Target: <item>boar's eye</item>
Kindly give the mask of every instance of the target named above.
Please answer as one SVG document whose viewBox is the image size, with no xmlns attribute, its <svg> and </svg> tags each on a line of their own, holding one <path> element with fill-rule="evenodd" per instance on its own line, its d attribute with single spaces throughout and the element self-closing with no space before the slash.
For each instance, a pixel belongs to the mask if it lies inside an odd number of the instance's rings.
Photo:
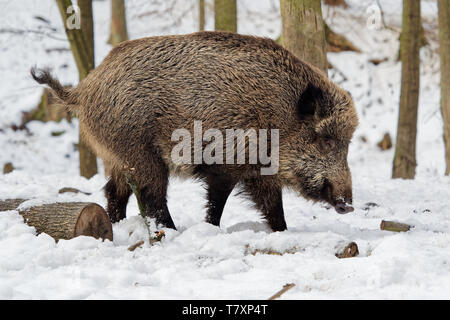
<svg viewBox="0 0 450 320">
<path fill-rule="evenodd" d="M 333 139 L 329 137 L 324 137 L 326 138 L 321 139 L 320 144 L 320 146 L 323 152 L 328 152 L 332 151 L 335 147 L 336 143 Z"/>
</svg>

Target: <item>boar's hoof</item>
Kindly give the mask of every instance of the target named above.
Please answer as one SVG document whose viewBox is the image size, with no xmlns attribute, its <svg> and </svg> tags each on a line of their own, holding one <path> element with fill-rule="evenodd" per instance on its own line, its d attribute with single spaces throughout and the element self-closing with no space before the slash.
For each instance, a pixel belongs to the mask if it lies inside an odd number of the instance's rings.
<svg viewBox="0 0 450 320">
<path fill-rule="evenodd" d="M 345 214 L 354 211 L 354 209 L 353 207 L 348 205 L 342 201 L 340 200 L 338 200 L 335 205 L 334 207 L 335 207 L 336 212 L 340 214 Z"/>
</svg>

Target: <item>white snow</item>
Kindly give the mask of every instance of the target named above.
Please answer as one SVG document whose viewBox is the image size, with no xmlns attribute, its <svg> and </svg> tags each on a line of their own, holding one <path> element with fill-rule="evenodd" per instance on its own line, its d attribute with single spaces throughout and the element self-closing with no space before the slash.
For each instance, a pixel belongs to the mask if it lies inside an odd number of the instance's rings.
<svg viewBox="0 0 450 320">
<path fill-rule="evenodd" d="M 35 229 L 26 225 L 16 211 L 0 212 L 0 299 L 266 299 L 287 283 L 296 283 L 295 287 L 283 295 L 282 299 L 413 299 L 450 298 L 450 177 L 443 177 L 445 168 L 442 121 L 440 110 L 439 62 L 437 54 L 429 47 L 422 49 L 421 85 L 417 145 L 417 175 L 415 180 L 391 180 L 393 150 L 382 151 L 375 145 L 387 131 L 395 140 L 400 88 L 401 64 L 397 62 L 398 32 L 367 29 L 368 8 L 377 2 L 346 0 L 352 6 L 346 10 L 324 8 L 324 15 L 332 28 L 349 36 L 363 53 L 329 53 L 329 61 L 337 68 L 330 71 L 330 77 L 351 93 L 355 100 L 361 123 L 354 137 L 349 155 L 353 178 L 355 212 L 342 216 L 318 204 L 313 204 L 290 192 L 284 194 L 284 207 L 289 231 L 272 233 L 248 201 L 233 194 L 227 203 L 220 228 L 204 223 L 204 188 L 193 181 L 171 180 L 168 194 L 169 208 L 179 231 L 167 230 L 165 239 L 151 247 L 148 243 L 132 252 L 126 249 L 147 235 L 134 198 L 129 202 L 127 219 L 113 225 L 114 242 L 84 237 L 56 242 L 46 234 L 36 235 Z M 29 132 L 10 130 L 11 123 L 20 124 L 22 112 L 31 110 L 38 104 L 42 89 L 28 77 L 31 65 L 51 66 L 62 82 L 76 84 L 77 72 L 70 51 L 56 51 L 51 49 L 68 48 L 55 0 L 0 0 L 0 11 L 7 12 L 0 21 L 0 165 L 11 161 L 17 170 L 0 177 L 0 199 L 17 198 L 29 199 L 22 207 L 57 201 L 91 201 L 106 206 L 102 188 L 106 181 L 102 171 L 90 180 L 78 177 L 78 154 L 74 146 L 78 139 L 78 122 L 28 123 Z M 196 1 L 177 1 L 176 9 L 168 12 L 170 1 L 127 0 L 128 25 L 131 38 L 161 34 L 188 33 L 196 30 Z M 281 29 L 277 0 L 239 0 L 239 32 L 277 38 Z M 94 1 L 97 64 L 111 49 L 106 43 L 109 29 L 109 1 Z M 398 27 L 401 22 L 401 1 L 381 1 L 387 21 Z M 399 221 L 415 226 L 408 233 L 392 233 L 378 229 L 382 219 Z M 350 241 L 358 243 L 360 256 L 348 259 L 336 259 L 335 251 Z M 423 16 L 436 17 L 435 2 L 423 1 Z M 92 194 L 57 194 L 61 187 L 73 187 Z M 212 30 L 211 1 L 209 2 L 207 28 Z M 386 57 L 387 61 L 375 66 L 368 59 Z M 66 131 L 60 137 L 51 136 L 53 131 Z M 18 33 L 22 30 L 36 30 L 42 33 Z M 36 15 L 49 20 L 48 24 L 34 18 Z M 259 253 L 268 251 L 283 253 L 279 255 Z"/>
</svg>

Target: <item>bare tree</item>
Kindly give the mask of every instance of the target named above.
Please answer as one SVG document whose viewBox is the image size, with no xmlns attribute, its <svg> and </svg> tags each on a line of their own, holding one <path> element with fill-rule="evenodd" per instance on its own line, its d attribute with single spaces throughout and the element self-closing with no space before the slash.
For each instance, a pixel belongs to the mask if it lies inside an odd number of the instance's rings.
<svg viewBox="0 0 450 320">
<path fill-rule="evenodd" d="M 126 20 L 126 13 L 125 4 L 124 0 L 111 0 L 111 16 L 110 35 L 108 41 L 108 43 L 114 46 L 121 42 L 128 40 L 128 36 Z"/>
<path fill-rule="evenodd" d="M 236 0 L 215 0 L 214 3 L 215 27 L 215 30 L 220 31 L 224 31 L 237 32 L 237 5 Z"/>
<path fill-rule="evenodd" d="M 440 46 L 441 68 L 441 107 L 444 123 L 444 139 L 446 151 L 446 169 L 445 174 L 450 175 L 450 4 L 448 0 L 438 0 L 439 19 L 439 38 Z"/>
<path fill-rule="evenodd" d="M 199 31 L 204 31 L 205 29 L 205 0 L 198 0 L 199 10 Z"/>
<path fill-rule="evenodd" d="M 282 43 L 286 48 L 299 58 L 315 66 L 327 74 L 328 64 L 326 54 L 326 40 L 324 23 L 322 17 L 321 0 L 281 0 L 280 5 L 282 20 Z"/>
<path fill-rule="evenodd" d="M 420 82 L 420 51 L 420 39 L 419 35 L 421 30 L 420 11 L 420 0 L 403 0 L 403 6 L 402 29 L 400 42 L 401 48 L 402 73 L 401 78 L 401 91 L 396 146 L 393 167 L 393 178 L 398 178 L 413 179 L 415 175 L 416 161 L 416 143 L 417 121 L 418 105 Z"/>
<path fill-rule="evenodd" d="M 78 69 L 80 82 L 93 69 L 95 64 L 94 59 L 93 17 L 92 14 L 92 0 L 78 0 L 78 5 L 80 9 L 81 29 L 73 28 L 69 28 L 67 24 L 68 18 L 68 9 L 73 6 L 71 0 L 57 0 L 58 5 L 65 29 L 76 64 Z M 78 146 L 79 152 L 80 175 L 89 178 L 97 173 L 97 162 L 96 157 L 87 144 L 86 144 L 81 135 L 79 135 L 79 142 Z"/>
<path fill-rule="evenodd" d="M 58 5 L 65 29 L 66 34 L 69 41 L 70 47 L 74 57 L 77 67 L 79 74 L 80 80 L 84 78 L 88 73 L 88 72 L 94 68 L 93 59 L 89 56 L 89 52 L 83 36 L 82 29 L 76 28 L 69 28 L 67 23 L 69 19 L 69 14 L 70 10 L 69 8 L 73 7 L 71 0 L 56 0 Z"/>
</svg>

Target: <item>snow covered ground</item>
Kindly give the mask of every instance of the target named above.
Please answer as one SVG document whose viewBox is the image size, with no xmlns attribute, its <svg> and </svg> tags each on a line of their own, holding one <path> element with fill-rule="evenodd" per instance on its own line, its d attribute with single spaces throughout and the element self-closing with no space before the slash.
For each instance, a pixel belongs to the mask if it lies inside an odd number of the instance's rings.
<svg viewBox="0 0 450 320">
<path fill-rule="evenodd" d="M 178 231 L 166 230 L 166 239 L 152 247 L 147 244 L 132 253 L 126 249 L 147 236 L 134 199 L 128 205 L 128 218 L 114 225 L 114 242 L 83 237 L 57 243 L 45 234 L 35 235 L 35 230 L 24 223 L 16 211 L 0 212 L 0 299 L 257 299 L 266 299 L 287 283 L 297 284 L 281 298 L 287 299 L 450 298 L 450 178 L 444 176 L 444 151 L 439 103 L 440 97 L 438 56 L 429 48 L 422 49 L 421 84 L 417 149 L 417 177 L 414 181 L 390 180 L 393 150 L 382 151 L 375 145 L 387 131 L 395 139 L 400 87 L 400 65 L 396 60 L 398 47 L 397 32 L 367 28 L 367 20 L 374 8 L 375 0 L 346 0 L 352 6 L 346 11 L 324 8 L 324 16 L 335 31 L 344 33 L 363 51 L 328 54 L 334 67 L 329 76 L 350 91 L 355 100 L 361 123 L 352 142 L 349 159 L 353 175 L 355 212 L 342 216 L 319 205 L 314 205 L 289 192 L 284 195 L 285 212 L 289 230 L 281 233 L 271 233 L 256 211 L 242 198 L 232 196 L 226 206 L 220 228 L 204 223 L 204 191 L 201 185 L 190 181 L 171 180 L 168 197 L 170 210 Z M 68 48 L 55 2 L 51 0 L 0 1 L 0 10 L 5 13 L 0 22 L 0 166 L 11 161 L 17 169 L 13 173 L 0 176 L 0 198 L 30 198 L 23 206 L 55 201 L 91 201 L 106 205 L 102 190 L 106 180 L 102 172 L 89 180 L 78 177 L 78 155 L 74 146 L 78 138 L 78 121 L 55 123 L 32 122 L 28 124 L 29 132 L 9 129 L 12 123 L 20 124 L 22 111 L 29 111 L 37 105 L 43 89 L 31 81 L 27 71 L 32 65 L 50 66 L 64 83 L 76 84 L 77 72 L 70 52 L 55 49 Z M 128 24 L 131 38 L 160 34 L 187 33 L 197 30 L 195 1 L 179 1 L 175 11 L 164 13 L 165 1 L 128 0 Z M 276 0 L 240 0 L 239 5 L 239 32 L 277 38 L 281 29 Z M 111 48 L 106 44 L 109 26 L 109 1 L 94 1 L 97 64 Z M 378 230 L 382 219 L 401 221 L 415 226 L 411 231 L 399 234 Z M 394 24 L 401 21 L 401 1 L 381 1 L 386 19 Z M 339 247 L 351 241 L 358 243 L 360 256 L 349 259 L 337 259 L 334 254 Z M 423 1 L 423 16 L 436 17 L 436 5 L 430 1 Z M 93 194 L 57 194 L 61 187 L 74 187 Z M 387 57 L 387 61 L 375 66 L 368 60 Z M 53 131 L 66 131 L 61 136 L 51 136 Z M 213 20 L 208 19 L 207 28 L 212 30 Z M 273 251 L 283 255 L 255 253 Z M 46 23 L 35 16 L 47 19 Z"/>
</svg>

